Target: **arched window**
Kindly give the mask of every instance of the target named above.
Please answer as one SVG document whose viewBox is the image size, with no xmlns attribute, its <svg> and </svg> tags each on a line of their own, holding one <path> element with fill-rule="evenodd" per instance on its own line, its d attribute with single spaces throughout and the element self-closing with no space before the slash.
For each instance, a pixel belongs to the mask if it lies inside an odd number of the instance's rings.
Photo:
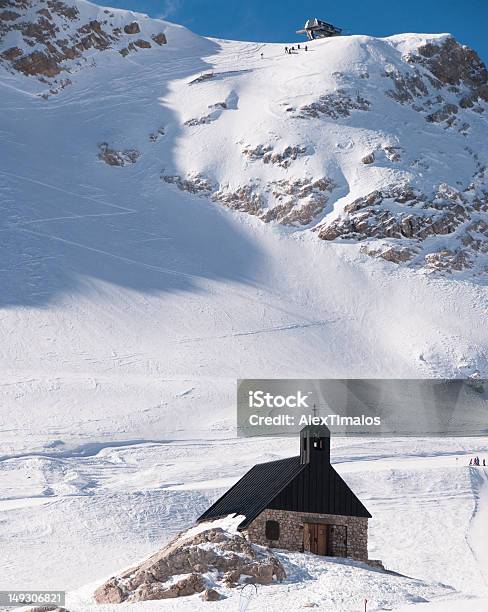
<svg viewBox="0 0 488 612">
<path fill-rule="evenodd" d="M 267 540 L 275 540 L 273 541 L 279 540 L 280 534 L 280 527 L 278 522 L 273 520 L 267 520 L 265 527 L 265 535 Z"/>
</svg>

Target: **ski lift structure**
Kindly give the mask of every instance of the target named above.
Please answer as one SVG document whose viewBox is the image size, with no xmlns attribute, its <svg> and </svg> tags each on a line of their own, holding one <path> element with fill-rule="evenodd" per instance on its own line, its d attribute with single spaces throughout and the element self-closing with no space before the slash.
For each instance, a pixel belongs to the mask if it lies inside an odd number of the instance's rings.
<svg viewBox="0 0 488 612">
<path fill-rule="evenodd" d="M 322 20 L 315 18 L 306 20 L 303 30 L 302 28 L 295 33 L 301 34 L 305 34 L 310 41 L 318 38 L 326 38 L 341 35 L 342 29 Z"/>
</svg>

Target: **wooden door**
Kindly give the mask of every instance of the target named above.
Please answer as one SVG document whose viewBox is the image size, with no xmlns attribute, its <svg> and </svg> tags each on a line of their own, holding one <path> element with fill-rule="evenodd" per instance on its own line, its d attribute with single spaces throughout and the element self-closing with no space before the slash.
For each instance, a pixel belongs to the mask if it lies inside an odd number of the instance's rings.
<svg viewBox="0 0 488 612">
<path fill-rule="evenodd" d="M 327 555 L 327 525 L 323 524 L 310 523 L 309 526 L 310 550 L 313 554 L 320 555 Z"/>
</svg>

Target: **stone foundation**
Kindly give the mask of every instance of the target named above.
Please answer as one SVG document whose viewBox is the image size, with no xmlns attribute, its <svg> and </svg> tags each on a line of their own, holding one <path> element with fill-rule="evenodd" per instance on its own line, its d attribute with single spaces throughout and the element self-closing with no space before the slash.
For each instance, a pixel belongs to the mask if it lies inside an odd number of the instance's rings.
<svg viewBox="0 0 488 612">
<path fill-rule="evenodd" d="M 332 556 L 348 557 L 363 561 L 368 561 L 368 550 L 367 541 L 368 519 L 362 517 L 296 512 L 280 510 L 265 509 L 249 526 L 244 533 L 250 541 L 265 546 L 301 552 L 310 550 L 309 524 L 320 523 L 335 527 L 328 529 L 328 553 Z M 267 540 L 266 535 L 266 522 L 271 520 L 278 522 L 280 529 L 278 540 Z"/>
</svg>

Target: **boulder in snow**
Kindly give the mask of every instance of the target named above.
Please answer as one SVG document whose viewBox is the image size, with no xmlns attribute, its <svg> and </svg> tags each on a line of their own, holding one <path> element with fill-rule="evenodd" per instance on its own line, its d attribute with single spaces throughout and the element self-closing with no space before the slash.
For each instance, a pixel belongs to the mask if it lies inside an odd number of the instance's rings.
<svg viewBox="0 0 488 612">
<path fill-rule="evenodd" d="M 140 28 L 138 23 L 137 22 L 133 22 L 124 26 L 124 32 L 127 34 L 136 34 L 140 32 Z"/>
</svg>

